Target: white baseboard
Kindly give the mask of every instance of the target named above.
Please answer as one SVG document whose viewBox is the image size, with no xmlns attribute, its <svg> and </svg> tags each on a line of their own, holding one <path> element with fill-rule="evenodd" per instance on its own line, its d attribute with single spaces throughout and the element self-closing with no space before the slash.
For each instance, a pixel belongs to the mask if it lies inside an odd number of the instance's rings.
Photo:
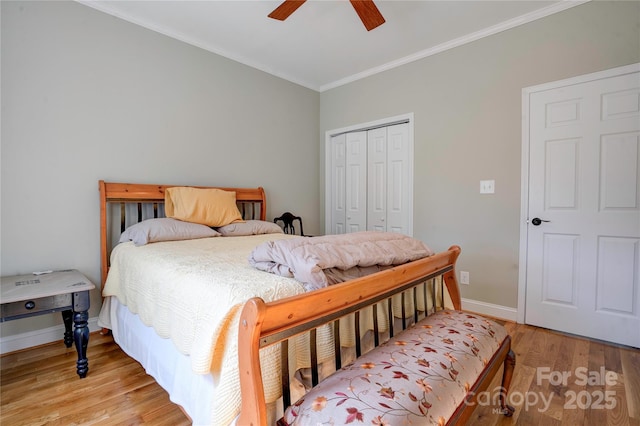
<svg viewBox="0 0 640 426">
<path fill-rule="evenodd" d="M 500 305 L 493 304 L 485 302 L 462 298 L 462 309 L 481 314 L 510 321 L 517 322 L 517 309 Z"/>
<path fill-rule="evenodd" d="M 0 338 L 0 354 L 3 354 L 32 347 L 63 340 L 64 330 L 64 325 L 60 325 L 34 331 L 12 335 Z M 97 323 L 98 317 L 88 319 L 88 324 L 90 332 L 101 330 Z"/>
</svg>

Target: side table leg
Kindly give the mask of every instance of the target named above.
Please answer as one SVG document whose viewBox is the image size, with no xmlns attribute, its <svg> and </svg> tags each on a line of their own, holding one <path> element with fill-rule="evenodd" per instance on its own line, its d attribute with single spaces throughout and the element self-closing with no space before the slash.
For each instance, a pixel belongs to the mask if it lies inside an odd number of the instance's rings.
<svg viewBox="0 0 640 426">
<path fill-rule="evenodd" d="M 66 310 L 62 312 L 62 316 L 65 328 L 64 337 L 64 343 L 67 348 L 70 348 L 73 344 L 73 333 L 72 328 L 73 310 Z"/>
<path fill-rule="evenodd" d="M 87 348 L 89 339 L 88 316 L 88 311 L 74 312 L 74 323 L 75 327 L 74 332 L 74 337 L 76 349 L 78 354 L 77 369 L 77 373 L 81 379 L 82 378 L 86 377 L 88 370 L 88 360 L 86 356 Z"/>
</svg>

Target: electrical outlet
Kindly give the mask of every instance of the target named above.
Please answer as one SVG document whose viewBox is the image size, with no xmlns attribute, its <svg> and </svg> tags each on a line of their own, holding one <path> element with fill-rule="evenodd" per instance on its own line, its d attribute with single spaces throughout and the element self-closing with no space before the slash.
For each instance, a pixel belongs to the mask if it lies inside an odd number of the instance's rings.
<svg viewBox="0 0 640 426">
<path fill-rule="evenodd" d="M 495 191 L 495 180 L 481 180 L 480 183 L 480 193 L 483 194 L 493 194 Z"/>
<path fill-rule="evenodd" d="M 469 285 L 470 284 L 469 277 L 469 272 L 465 271 L 460 271 L 460 283 L 465 285 Z"/>
</svg>

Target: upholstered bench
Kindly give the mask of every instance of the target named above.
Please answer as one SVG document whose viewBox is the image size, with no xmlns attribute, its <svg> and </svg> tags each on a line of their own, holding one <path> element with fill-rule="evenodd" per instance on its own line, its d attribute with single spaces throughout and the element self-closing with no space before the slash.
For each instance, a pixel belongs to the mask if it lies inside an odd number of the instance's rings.
<svg viewBox="0 0 640 426">
<path fill-rule="evenodd" d="M 445 424 L 465 402 L 471 389 L 507 337 L 504 327 L 483 317 L 459 311 L 445 310 L 425 318 L 336 372 L 324 380 L 286 410 L 283 418 L 279 424 L 286 425 L 347 424 L 352 422 L 368 424 Z M 513 410 L 506 408 L 505 414 L 510 415 Z"/>
</svg>

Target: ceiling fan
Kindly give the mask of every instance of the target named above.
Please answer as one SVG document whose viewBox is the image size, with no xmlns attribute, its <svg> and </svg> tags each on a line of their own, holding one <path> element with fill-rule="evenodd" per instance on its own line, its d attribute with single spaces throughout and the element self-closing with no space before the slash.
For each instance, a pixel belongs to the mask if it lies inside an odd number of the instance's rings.
<svg viewBox="0 0 640 426">
<path fill-rule="evenodd" d="M 386 21 L 372 0 L 350 0 L 350 2 L 359 16 L 367 31 L 369 31 L 381 25 Z M 283 21 L 286 19 L 307 0 L 285 0 L 267 16 L 271 18 Z"/>
</svg>

